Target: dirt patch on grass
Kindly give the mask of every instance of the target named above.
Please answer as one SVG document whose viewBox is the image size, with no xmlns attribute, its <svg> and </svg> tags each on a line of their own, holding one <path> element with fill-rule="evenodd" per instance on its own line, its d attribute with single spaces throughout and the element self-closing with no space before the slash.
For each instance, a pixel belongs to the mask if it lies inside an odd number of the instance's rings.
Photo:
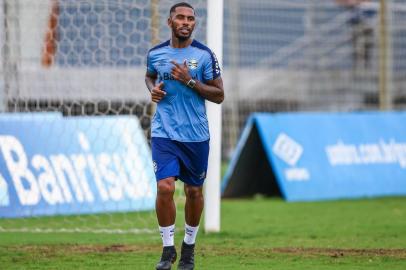
<svg viewBox="0 0 406 270">
<path fill-rule="evenodd" d="M 155 245 L 151 246 L 147 245 L 138 246 L 140 245 L 131 245 L 117 244 L 115 245 L 75 245 L 70 247 L 70 251 L 75 252 L 83 252 L 90 253 L 94 252 L 98 253 L 119 252 L 137 252 L 160 251 L 162 248 Z"/>
<path fill-rule="evenodd" d="M 29 252 L 46 253 L 99 253 L 130 252 L 137 252 L 160 251 L 162 248 L 155 245 L 126 245 L 122 244 L 106 245 L 92 245 L 42 245 L 38 246 L 34 245 L 22 246 L 15 246 L 11 248 L 17 251 Z"/>
<path fill-rule="evenodd" d="M 242 256 L 249 256 L 253 254 L 260 257 L 268 257 L 277 254 L 287 254 L 292 255 L 309 257 L 322 256 L 329 256 L 333 258 L 338 258 L 347 256 L 350 257 L 391 257 L 395 258 L 406 259 L 406 249 L 348 249 L 326 248 L 300 248 L 294 247 L 272 248 L 229 248 L 221 249 L 217 247 L 205 247 L 200 249 L 202 252 L 208 254 L 213 253 L 217 256 L 237 255 Z"/>
<path fill-rule="evenodd" d="M 219 247 L 201 246 L 202 247 L 197 247 L 201 254 L 211 256 L 231 255 L 244 256 L 251 254 L 267 257 L 273 254 L 288 254 L 300 256 L 329 256 L 334 258 L 338 258 L 347 256 L 352 257 L 389 257 L 406 259 L 406 249 L 347 249 L 325 248 L 300 248 L 294 247 L 272 248 L 241 248 L 229 247 L 223 248 Z M 131 245 L 117 244 L 115 245 L 69 245 L 25 246 L 15 246 L 10 248 L 19 251 L 37 253 L 44 255 L 48 254 L 50 256 L 60 253 L 70 254 L 85 253 L 125 253 L 132 252 L 136 253 L 141 252 L 148 252 L 157 253 L 161 252 L 162 247 L 155 245 Z"/>
<path fill-rule="evenodd" d="M 287 254 L 308 255 L 323 255 L 330 256 L 335 258 L 347 256 L 358 256 L 377 257 L 375 256 L 382 257 L 387 257 L 406 258 L 406 249 L 346 249 L 324 248 L 297 248 L 287 247 L 285 248 L 275 248 L 271 249 L 272 252 L 279 253 Z"/>
</svg>

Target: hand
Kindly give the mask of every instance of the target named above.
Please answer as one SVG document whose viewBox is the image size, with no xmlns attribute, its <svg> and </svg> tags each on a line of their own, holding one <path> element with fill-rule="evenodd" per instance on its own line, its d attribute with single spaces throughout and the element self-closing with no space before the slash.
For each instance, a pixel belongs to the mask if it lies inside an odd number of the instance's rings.
<svg viewBox="0 0 406 270">
<path fill-rule="evenodd" d="M 164 89 L 162 88 L 164 84 L 165 83 L 161 82 L 158 85 L 154 86 L 154 87 L 151 91 L 151 97 L 152 101 L 158 103 L 166 94 L 166 92 L 162 90 Z"/>
<path fill-rule="evenodd" d="M 181 64 L 179 64 L 172 60 L 171 62 L 174 66 L 172 69 L 171 74 L 174 78 L 174 79 L 179 81 L 185 84 L 192 78 L 189 73 L 187 63 L 185 59 L 183 65 Z"/>
</svg>

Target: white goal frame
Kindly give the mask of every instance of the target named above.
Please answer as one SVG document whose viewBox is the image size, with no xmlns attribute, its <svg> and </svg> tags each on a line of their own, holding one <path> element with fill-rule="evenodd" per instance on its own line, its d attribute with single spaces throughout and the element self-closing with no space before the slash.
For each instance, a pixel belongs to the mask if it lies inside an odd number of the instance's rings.
<svg viewBox="0 0 406 270">
<path fill-rule="evenodd" d="M 208 115 L 211 140 L 210 141 L 210 151 L 208 169 L 205 191 L 204 226 L 205 232 L 220 232 L 220 205 L 221 195 L 220 191 L 221 157 L 221 132 L 222 122 L 221 105 L 210 102 L 206 102 L 207 113 Z M 223 0 L 207 0 L 207 44 L 216 55 L 220 66 L 222 66 L 223 34 Z"/>
</svg>

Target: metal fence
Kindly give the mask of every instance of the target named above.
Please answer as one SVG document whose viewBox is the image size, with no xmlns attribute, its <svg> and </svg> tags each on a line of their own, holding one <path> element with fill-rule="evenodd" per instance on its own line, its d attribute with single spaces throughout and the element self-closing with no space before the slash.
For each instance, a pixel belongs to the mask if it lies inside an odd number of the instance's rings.
<svg viewBox="0 0 406 270">
<path fill-rule="evenodd" d="M 406 2 L 398 0 L 388 1 L 366 1 L 358 5 L 342 5 L 346 0 L 224 0 L 224 28 L 223 75 L 226 97 L 223 107 L 223 158 L 227 160 L 231 154 L 249 113 L 261 111 L 273 112 L 288 111 L 348 111 L 390 109 L 401 110 L 406 108 Z M 170 33 L 166 25 L 169 7 L 177 1 L 137 0 L 99 1 L 41 0 L 0 0 L 0 40 L 1 44 L 0 87 L 0 111 L 61 111 L 66 115 L 101 114 L 133 114 L 139 117 L 147 134 L 150 123 L 151 108 L 144 82 L 146 51 L 154 44 L 167 40 Z M 195 37 L 204 42 L 206 38 L 206 0 L 193 0 L 198 19 Z"/>
</svg>

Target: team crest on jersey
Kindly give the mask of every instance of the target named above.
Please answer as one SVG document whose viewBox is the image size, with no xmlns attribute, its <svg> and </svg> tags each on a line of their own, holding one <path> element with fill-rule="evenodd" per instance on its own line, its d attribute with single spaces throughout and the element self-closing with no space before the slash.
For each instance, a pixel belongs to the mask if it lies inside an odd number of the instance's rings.
<svg viewBox="0 0 406 270">
<path fill-rule="evenodd" d="M 198 66 L 198 61 L 196 59 L 192 59 L 188 61 L 188 67 L 192 70 L 197 68 Z"/>
</svg>

